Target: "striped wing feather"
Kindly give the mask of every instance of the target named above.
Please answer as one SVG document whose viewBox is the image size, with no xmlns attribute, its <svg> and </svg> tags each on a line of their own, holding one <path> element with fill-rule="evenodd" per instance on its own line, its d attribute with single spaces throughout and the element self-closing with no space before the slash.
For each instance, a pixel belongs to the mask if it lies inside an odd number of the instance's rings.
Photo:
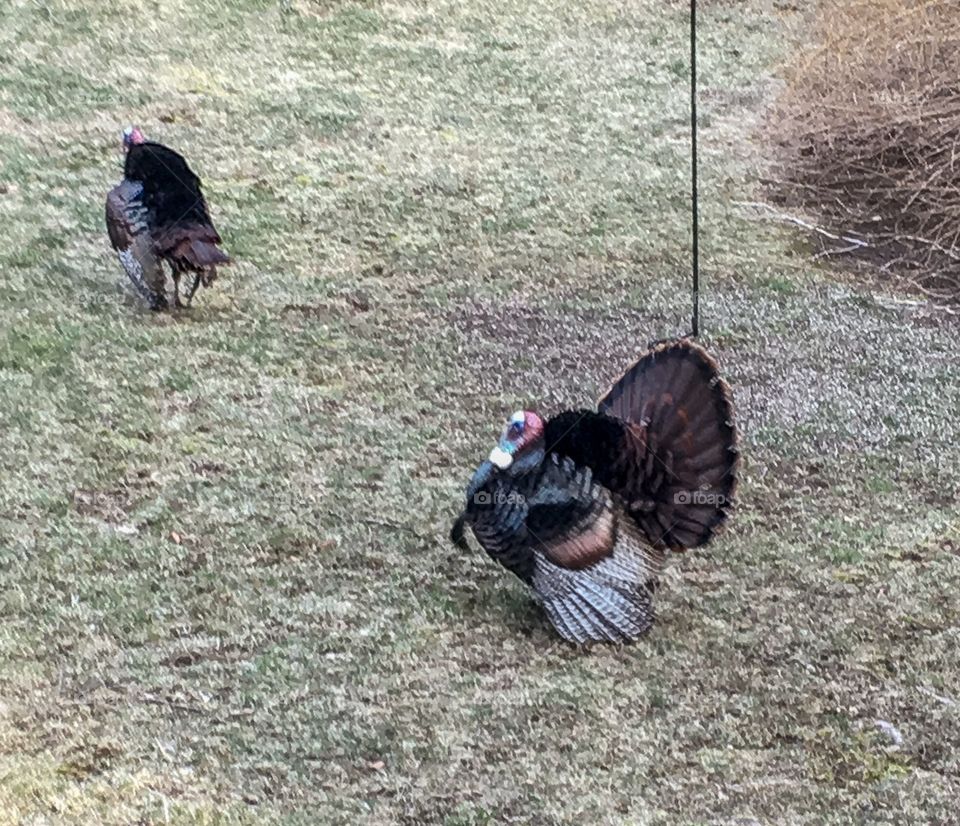
<svg viewBox="0 0 960 826">
<path fill-rule="evenodd" d="M 585 568 L 610 555 L 616 540 L 617 526 L 609 492 L 593 482 L 592 474 L 588 468 L 577 468 L 571 460 L 560 461 L 555 456 L 546 462 L 536 490 L 528 498 L 525 524 L 531 548 L 541 553 L 555 564 L 564 568 L 575 570 Z"/>
<path fill-rule="evenodd" d="M 623 642 L 634 640 L 649 628 L 653 620 L 653 590 L 664 561 L 663 554 L 650 547 L 630 519 L 622 519 L 617 505 L 608 489 L 595 482 L 590 468 L 577 466 L 569 459 L 560 460 L 555 456 L 548 460 L 539 487 L 529 500 L 526 527 L 533 540 L 531 546 L 535 561 L 532 585 L 538 595 L 551 622 L 565 639 L 577 643 L 596 641 Z"/>
<path fill-rule="evenodd" d="M 106 201 L 106 222 L 109 238 L 125 271 L 139 293 L 154 302 L 164 295 L 165 279 L 161 261 L 156 254 L 155 248 L 148 224 L 147 213 L 142 201 L 142 187 L 137 183 L 125 180 L 109 192 Z"/>
</svg>

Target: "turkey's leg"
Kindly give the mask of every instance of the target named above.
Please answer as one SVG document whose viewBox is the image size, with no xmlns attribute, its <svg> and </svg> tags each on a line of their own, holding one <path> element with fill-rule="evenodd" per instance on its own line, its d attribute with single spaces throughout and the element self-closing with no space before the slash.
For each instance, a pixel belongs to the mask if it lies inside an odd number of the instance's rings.
<svg viewBox="0 0 960 826">
<path fill-rule="evenodd" d="M 202 277 L 202 273 L 196 273 L 192 286 L 188 292 L 186 302 L 187 306 L 191 306 L 193 298 L 201 282 Z"/>
<path fill-rule="evenodd" d="M 179 291 L 181 273 L 179 269 L 175 267 L 173 271 L 174 291 L 174 305 L 178 310 L 185 306 L 181 301 L 180 296 L 180 289 Z"/>
</svg>

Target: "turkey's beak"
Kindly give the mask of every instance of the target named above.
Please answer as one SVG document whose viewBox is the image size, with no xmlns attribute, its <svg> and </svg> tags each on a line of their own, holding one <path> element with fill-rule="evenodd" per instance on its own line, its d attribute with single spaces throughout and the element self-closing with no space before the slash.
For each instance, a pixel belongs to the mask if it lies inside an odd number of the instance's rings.
<svg viewBox="0 0 960 826">
<path fill-rule="evenodd" d="M 498 444 L 491 452 L 489 456 L 489 461 L 498 468 L 502 470 L 508 469 L 514 460 L 512 454 L 503 449 Z"/>
</svg>

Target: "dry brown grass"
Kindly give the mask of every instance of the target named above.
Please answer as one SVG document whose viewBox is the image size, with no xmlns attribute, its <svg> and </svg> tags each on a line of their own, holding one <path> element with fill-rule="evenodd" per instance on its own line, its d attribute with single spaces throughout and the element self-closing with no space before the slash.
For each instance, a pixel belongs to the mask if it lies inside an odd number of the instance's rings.
<svg viewBox="0 0 960 826">
<path fill-rule="evenodd" d="M 831 239 L 835 251 L 841 249 L 864 256 L 890 270 L 907 273 L 921 288 L 941 297 L 960 298 L 960 62 L 960 6 L 953 0 L 828 0 L 819 11 L 813 45 L 800 52 L 787 71 L 787 88 L 774 109 L 773 132 L 781 150 L 778 193 L 786 203 L 814 211 L 839 239 Z"/>
</svg>

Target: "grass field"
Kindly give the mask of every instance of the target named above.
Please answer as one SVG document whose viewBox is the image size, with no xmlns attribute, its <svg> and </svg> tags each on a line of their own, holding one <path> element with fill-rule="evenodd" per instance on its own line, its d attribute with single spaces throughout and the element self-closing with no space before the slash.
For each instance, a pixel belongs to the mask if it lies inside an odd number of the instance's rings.
<svg viewBox="0 0 960 826">
<path fill-rule="evenodd" d="M 464 556 L 445 541 L 467 480 L 512 409 L 531 404 L 546 412 L 589 402 L 649 341 L 687 329 L 686 4 L 659 0 L 556 2 L 236 2 L 23 2 L 0 2 L 0 824 L 795 824 L 960 823 L 960 324 L 918 300 L 813 263 L 804 239 L 731 203 L 755 197 L 763 145 L 752 139 L 778 64 L 804 32 L 804 20 L 773 2 L 702 3 L 705 331 L 738 400 L 745 461 L 740 509 L 729 531 L 710 548 L 675 559 L 660 592 L 658 626 L 635 647 L 579 651 L 562 644 L 518 583 L 478 551 Z M 103 197 L 120 176 L 119 131 L 129 122 L 184 152 L 203 179 L 214 217 L 237 264 L 186 313 L 153 315 L 133 299 L 103 231 Z"/>
</svg>

